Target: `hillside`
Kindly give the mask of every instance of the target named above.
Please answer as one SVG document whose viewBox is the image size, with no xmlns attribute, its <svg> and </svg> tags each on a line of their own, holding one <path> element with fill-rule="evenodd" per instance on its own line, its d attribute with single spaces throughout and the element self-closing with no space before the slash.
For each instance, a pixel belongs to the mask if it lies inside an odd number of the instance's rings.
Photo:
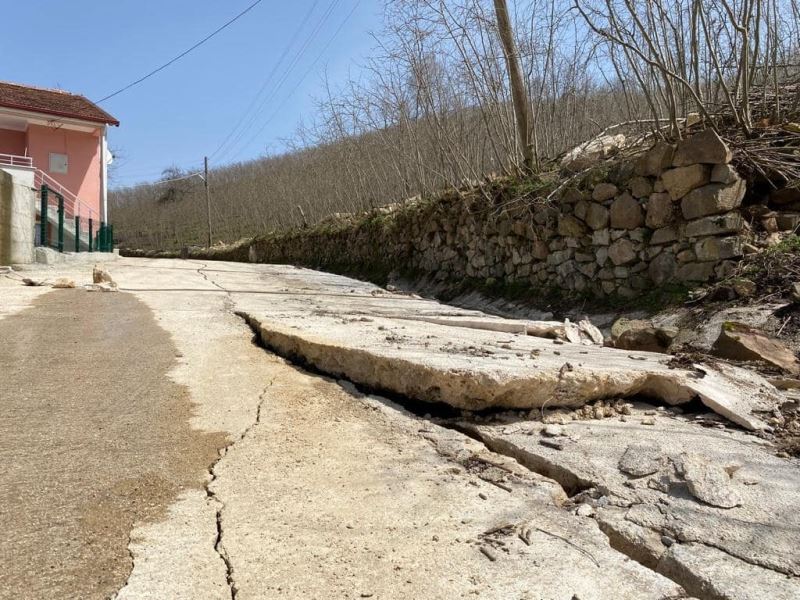
<svg viewBox="0 0 800 600">
<path fill-rule="evenodd" d="M 679 141 L 687 125 L 699 119 L 705 127 L 726 133 L 729 139 L 759 139 L 762 130 L 795 120 L 800 102 L 797 67 L 799 20 L 778 16 L 799 14 L 796 0 L 780 0 L 761 11 L 761 3 L 746 3 L 740 15 L 714 3 L 695 6 L 649 2 L 609 3 L 602 9 L 581 1 L 553 0 L 515 3 L 511 54 L 502 40 L 492 4 L 481 0 L 461 0 L 445 3 L 387 1 L 385 22 L 372 55 L 348 81 L 336 85 L 326 80 L 315 112 L 279 154 L 213 168 L 210 176 L 212 237 L 215 243 L 309 226 L 337 213 L 356 213 L 418 196 L 429 201 L 447 190 L 472 188 L 499 177 L 545 179 L 557 169 L 560 155 L 583 141 L 625 133 L 628 145 L 646 138 Z M 113 190 L 111 204 L 117 238 L 124 247 L 165 250 L 207 242 L 205 195 L 201 179 L 170 167 L 160 182 Z M 798 176 L 767 160 L 755 170 L 775 170 L 783 185 Z M 514 90 L 510 73 L 519 71 L 523 90 Z M 744 150 L 758 158 L 758 145 Z"/>
</svg>

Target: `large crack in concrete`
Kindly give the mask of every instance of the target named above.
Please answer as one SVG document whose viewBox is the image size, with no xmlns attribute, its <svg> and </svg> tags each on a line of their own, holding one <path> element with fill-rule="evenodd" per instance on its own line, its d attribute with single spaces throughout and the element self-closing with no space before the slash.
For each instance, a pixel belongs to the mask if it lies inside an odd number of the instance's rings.
<svg viewBox="0 0 800 600">
<path fill-rule="evenodd" d="M 218 476 L 216 468 L 234 446 L 245 439 L 252 429 L 261 423 L 262 408 L 267 394 L 273 382 L 271 380 L 260 394 L 256 409 L 255 419 L 236 439 L 228 444 L 220 451 L 220 455 L 208 469 L 209 477 L 205 486 L 206 497 L 216 506 L 216 537 L 213 548 L 225 565 L 227 583 L 230 590 L 231 600 L 237 600 L 238 590 L 235 580 L 234 566 L 225 548 L 223 539 L 224 533 L 223 515 L 225 504 L 212 489 L 213 484 Z"/>
<path fill-rule="evenodd" d="M 732 563 L 755 568 L 752 576 L 764 578 L 775 576 L 789 580 L 797 577 L 797 570 L 779 563 L 775 557 L 759 557 L 757 550 L 752 555 L 733 546 L 691 532 L 691 528 L 682 513 L 671 511 L 668 498 L 663 498 L 666 504 L 640 502 L 631 504 L 628 499 L 617 495 L 612 485 L 597 477 L 586 476 L 587 468 L 573 469 L 567 464 L 560 464 L 544 454 L 521 447 L 499 435 L 488 433 L 483 427 L 461 421 L 458 427 L 484 442 L 488 448 L 513 457 L 528 468 L 553 478 L 570 490 L 578 481 L 587 490 L 597 490 L 604 496 L 612 499 L 608 509 L 598 508 L 596 517 L 601 529 L 607 536 L 611 547 L 646 567 L 676 582 L 693 595 L 714 600 L 730 600 L 741 596 L 722 591 L 730 587 L 730 582 L 723 581 L 719 589 L 706 577 L 709 566 L 675 558 L 682 546 L 689 548 L 700 546 L 727 556 Z M 637 519 L 633 513 L 637 507 L 649 507 L 657 510 L 666 517 L 662 526 L 656 526 L 648 519 Z M 624 513 L 621 521 L 612 517 L 615 510 Z M 748 524 L 743 522 L 738 525 L 744 529 Z M 699 513 L 692 518 L 700 518 Z"/>
<path fill-rule="evenodd" d="M 433 404 L 406 397 L 385 389 L 379 390 L 371 389 L 346 378 L 339 380 L 340 385 L 351 385 L 354 391 L 362 395 L 379 394 L 389 397 L 391 403 L 396 404 L 399 411 L 406 411 L 409 416 L 419 418 L 459 433 L 481 443 L 488 452 L 512 460 L 532 473 L 550 480 L 555 485 L 559 486 L 564 498 L 570 498 L 589 489 L 598 487 L 597 482 L 593 482 L 555 463 L 518 450 L 511 444 L 486 437 L 476 428 L 460 419 L 452 419 L 452 409 L 447 404 Z M 246 313 L 236 312 L 254 332 L 254 339 L 266 352 L 273 352 L 269 345 L 264 343 L 258 322 L 251 318 Z M 640 559 L 636 552 L 626 552 L 624 548 L 615 546 L 608 534 L 604 531 L 611 547 L 639 563 L 653 572 L 657 572 L 653 566 Z M 287 357 L 291 362 L 301 368 L 323 375 L 330 375 L 310 364 L 299 355 Z M 432 440 L 436 452 L 445 458 L 452 459 L 451 455 Z M 491 477 L 478 477 L 507 491 L 511 490 Z M 430 411 L 446 414 L 444 418 L 433 417 Z M 668 577 L 681 586 L 681 581 L 672 577 Z M 521 530 L 525 523 L 518 523 L 516 527 Z M 488 463 L 496 468 L 497 463 Z M 543 531 L 549 535 L 553 533 Z"/>
<path fill-rule="evenodd" d="M 246 311 L 235 311 L 254 332 L 257 343 L 267 350 L 284 357 L 305 369 L 347 381 L 366 391 L 388 396 L 404 408 L 421 417 L 425 406 L 428 412 L 445 412 L 466 407 L 447 401 L 455 397 L 452 388 L 442 395 L 442 387 L 447 388 L 449 382 L 436 379 L 434 369 L 426 369 L 397 357 L 383 356 L 347 344 L 328 346 L 321 338 L 300 334 L 297 327 L 286 328 L 275 323 L 268 324 Z M 553 393 L 558 393 L 563 404 L 570 405 L 569 395 L 579 394 L 578 404 L 586 402 L 593 394 L 597 398 L 645 393 L 662 399 L 669 404 L 680 404 L 698 396 L 707 406 L 747 428 L 759 428 L 759 419 L 736 403 L 752 393 L 760 398 L 750 406 L 769 404 L 771 393 L 758 378 L 753 381 L 745 371 L 733 369 L 719 370 L 695 364 L 688 377 L 678 370 L 645 374 L 645 380 L 632 382 L 630 377 L 621 376 L 620 389 L 609 389 L 609 380 L 593 383 L 604 389 L 592 391 L 585 380 L 578 383 L 567 373 L 567 381 L 563 381 L 564 369 L 560 371 Z M 445 414 L 445 419 L 434 418 L 436 423 L 454 429 L 479 441 L 491 452 L 512 459 L 533 473 L 547 478 L 560 485 L 565 495 L 570 496 L 595 488 L 607 496 L 612 494 L 602 483 L 545 457 L 524 452 L 513 444 L 500 439 L 489 439 L 478 430 Z M 602 528 L 611 547 L 650 570 L 667 577 L 686 589 L 697 590 L 701 576 L 676 560 L 665 569 L 656 561 L 648 560 L 646 545 L 628 541 L 621 543 L 623 536 L 607 526 Z M 433 395 L 409 393 L 423 388 L 414 386 L 421 380 L 435 391 Z M 731 405 L 728 391 L 738 383 L 742 384 L 738 391 L 741 397 Z M 465 381 L 464 373 L 443 373 L 444 379 Z M 206 276 L 203 265 L 197 272 L 231 297 L 230 292 Z M 755 566 L 765 567 L 720 548 L 721 552 Z M 508 400 L 509 389 L 501 389 L 498 395 Z M 475 391 L 469 387 L 464 390 L 455 390 L 455 394 Z M 650 528 L 654 534 L 674 533 Z M 235 586 L 231 575 L 232 594 L 235 599 Z M 677 538 L 676 543 L 693 541 Z M 485 376 L 477 385 L 487 384 Z M 415 382 L 410 388 L 402 382 Z M 518 380 L 507 383 L 518 386 Z M 220 518 L 220 538 L 223 533 Z"/>
<path fill-rule="evenodd" d="M 225 297 L 223 299 L 223 309 L 229 312 L 233 312 L 234 303 L 230 291 L 215 281 L 207 275 L 205 271 L 209 268 L 206 263 L 199 263 L 202 265 L 196 269 L 197 273 L 206 281 L 225 293 Z"/>
<path fill-rule="evenodd" d="M 414 331 L 413 336 L 381 333 L 392 327 L 353 323 L 345 328 L 307 318 L 268 319 L 240 309 L 237 313 L 256 324 L 262 342 L 278 355 L 310 365 L 331 376 L 346 378 L 364 386 L 430 402 L 443 402 L 460 409 L 479 410 L 490 408 L 528 409 L 544 406 L 577 407 L 602 398 L 641 396 L 657 398 L 671 405 L 687 404 L 697 398 L 714 411 L 747 429 L 762 429 L 766 425 L 757 413 L 773 410 L 782 400 L 779 392 L 761 377 L 750 371 L 724 364 L 699 364 L 686 368 L 672 364 L 667 356 L 651 353 L 631 353 L 612 349 L 566 344 L 554 347 L 552 341 L 522 336 L 514 342 L 523 352 L 503 352 L 495 333 L 431 324 L 428 331 L 442 334 L 455 345 L 432 348 L 425 340 L 427 331 Z M 486 356 L 480 353 L 480 339 L 496 348 Z M 471 346 L 483 360 L 469 361 Z M 531 356 L 526 362 L 524 355 L 528 349 Z M 458 349 L 461 343 L 466 345 L 464 353 Z"/>
<path fill-rule="evenodd" d="M 543 457 L 522 451 L 512 444 L 500 439 L 484 436 L 479 429 L 461 419 L 434 418 L 429 414 L 423 416 L 420 411 L 420 404 L 412 400 L 396 397 L 391 400 L 398 404 L 401 410 L 408 410 L 410 415 L 427 420 L 445 428 L 461 433 L 481 443 L 489 452 L 499 456 L 509 458 L 531 472 L 551 480 L 560 487 L 565 497 L 571 499 L 580 494 L 595 489 L 607 494 L 610 492 L 599 482 L 587 479 L 565 467 Z M 649 561 L 644 547 L 626 542 L 616 530 L 598 522 L 601 531 L 606 535 L 610 547 L 652 571 L 670 579 L 688 591 L 687 584 L 692 585 L 695 578 L 693 573 L 681 569 L 672 564 L 672 569 L 660 569 L 658 562 Z M 518 523 L 515 528 L 522 533 L 525 523 Z M 436 448 L 442 456 L 449 457 L 447 453 Z M 549 535 L 555 535 L 550 532 L 540 530 Z M 358 390 L 368 394 L 368 390 Z M 727 600 L 721 596 L 718 600 Z M 491 479 L 484 479 L 494 484 Z M 570 540 L 564 540 L 568 545 Z M 659 535 L 666 532 L 657 532 Z"/>
<path fill-rule="evenodd" d="M 594 489 L 607 496 L 613 496 L 613 492 L 600 481 L 587 477 L 581 473 L 542 455 L 527 452 L 510 442 L 497 437 L 487 436 L 480 428 L 460 418 L 454 418 L 452 406 L 441 403 L 431 403 L 404 395 L 391 386 L 366 386 L 362 380 L 354 380 L 338 369 L 329 370 L 295 346 L 293 351 L 287 352 L 270 337 L 265 339 L 263 326 L 246 312 L 236 311 L 238 315 L 248 324 L 255 334 L 255 340 L 266 350 L 281 355 L 304 369 L 345 380 L 364 394 L 377 393 L 388 397 L 403 409 L 420 418 L 430 420 L 436 424 L 456 431 L 482 443 L 489 452 L 512 459 L 531 472 L 549 479 L 562 488 L 565 497 L 572 497 Z M 700 574 L 682 562 L 672 559 L 673 553 L 664 552 L 659 560 L 653 560 L 646 543 L 626 536 L 606 521 L 598 524 L 607 538 L 610 547 L 652 571 L 670 579 L 691 593 L 717 600 L 727 600 L 736 597 L 710 590 Z M 792 574 L 733 552 L 729 549 L 705 540 L 684 538 L 668 528 L 660 529 L 643 526 L 630 522 L 660 537 L 667 535 L 675 536 L 674 544 L 688 543 L 716 549 L 734 559 L 753 566 L 784 575 Z M 662 380 L 656 387 L 665 385 Z M 431 412 L 440 414 L 432 417 Z"/>
</svg>

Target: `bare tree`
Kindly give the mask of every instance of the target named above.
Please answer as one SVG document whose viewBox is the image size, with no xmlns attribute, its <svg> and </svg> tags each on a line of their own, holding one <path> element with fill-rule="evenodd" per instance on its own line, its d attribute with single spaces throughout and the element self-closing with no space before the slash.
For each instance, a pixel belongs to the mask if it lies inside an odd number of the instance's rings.
<svg viewBox="0 0 800 600">
<path fill-rule="evenodd" d="M 536 178 L 557 167 L 556 158 L 574 146 L 622 123 L 638 134 L 677 138 L 685 134 L 685 121 L 698 115 L 707 126 L 756 137 L 760 127 L 796 118 L 800 107 L 800 0 L 386 0 L 385 25 L 361 71 L 336 85 L 324 80 L 313 117 L 299 128 L 280 153 L 214 169 L 214 198 L 211 215 L 216 242 L 317 223 L 337 214 L 362 211 L 419 196 L 431 197 L 446 189 L 457 196 L 475 189 L 490 197 L 493 177 Z M 125 245 L 147 247 L 170 247 L 207 243 L 204 191 L 199 178 L 181 179 L 185 171 L 167 172 L 159 183 L 116 189 L 110 195 L 116 228 Z"/>
<path fill-rule="evenodd" d="M 523 159 L 524 170 L 531 172 L 534 167 L 534 153 L 530 138 L 529 100 L 520 69 L 518 50 L 514 37 L 508 11 L 506 0 L 494 0 L 499 36 L 502 42 L 510 83 L 516 120 L 516 128 Z"/>
</svg>

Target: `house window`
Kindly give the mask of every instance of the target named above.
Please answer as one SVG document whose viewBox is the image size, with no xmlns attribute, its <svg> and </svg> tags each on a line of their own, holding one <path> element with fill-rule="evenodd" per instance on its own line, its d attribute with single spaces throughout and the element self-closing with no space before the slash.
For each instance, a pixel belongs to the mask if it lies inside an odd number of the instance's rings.
<svg viewBox="0 0 800 600">
<path fill-rule="evenodd" d="M 59 174 L 68 174 L 68 158 L 66 154 L 50 153 L 49 156 L 49 172 Z"/>
</svg>

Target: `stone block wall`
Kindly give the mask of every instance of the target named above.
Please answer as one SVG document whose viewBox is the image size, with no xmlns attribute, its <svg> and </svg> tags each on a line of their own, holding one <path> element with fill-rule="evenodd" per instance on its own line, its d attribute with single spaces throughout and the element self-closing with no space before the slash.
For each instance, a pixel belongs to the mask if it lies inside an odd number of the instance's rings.
<svg viewBox="0 0 800 600">
<path fill-rule="evenodd" d="M 634 297 L 657 286 L 675 283 L 690 285 L 725 277 L 735 268 L 737 259 L 752 249 L 750 227 L 741 207 L 748 186 L 731 165 L 731 151 L 713 131 L 708 130 L 675 144 L 659 143 L 635 159 L 591 170 L 565 181 L 552 202 L 531 201 L 529 193 L 497 204 L 476 193 L 466 199 L 456 196 L 395 206 L 322 224 L 309 229 L 269 236 L 227 248 L 187 253 L 208 258 L 294 264 L 340 272 L 369 274 L 402 271 L 431 275 L 443 281 L 484 280 L 526 285 L 539 290 L 555 289 L 588 295 Z M 773 213 L 772 221 L 791 221 Z"/>
</svg>

